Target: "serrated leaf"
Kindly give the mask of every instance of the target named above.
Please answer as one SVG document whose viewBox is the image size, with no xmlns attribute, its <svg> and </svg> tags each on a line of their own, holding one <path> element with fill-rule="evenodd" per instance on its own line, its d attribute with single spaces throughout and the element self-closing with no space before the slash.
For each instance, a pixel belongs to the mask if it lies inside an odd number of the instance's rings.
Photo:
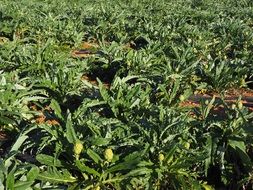
<svg viewBox="0 0 253 190">
<path fill-rule="evenodd" d="M 20 90 L 26 90 L 27 88 L 21 85 L 17 84 L 14 85 L 15 89 Z"/>
<path fill-rule="evenodd" d="M 98 137 L 94 137 L 94 139 L 93 137 L 91 141 L 92 145 L 102 146 L 105 146 L 109 144 L 111 139 L 107 138 Z"/>
<path fill-rule="evenodd" d="M 109 101 L 111 97 L 108 93 L 107 90 L 99 79 L 97 79 L 99 85 L 99 89 L 101 96 L 102 97 L 104 101 L 108 102 Z"/>
<path fill-rule="evenodd" d="M 16 166 L 14 166 L 10 172 L 8 174 L 6 180 L 6 189 L 11 190 L 15 190 L 14 187 L 15 180 L 14 175 L 15 169 L 16 171 Z"/>
<path fill-rule="evenodd" d="M 44 154 L 40 154 L 36 156 L 36 160 L 40 162 L 42 164 L 46 164 L 44 165 L 50 166 L 61 167 L 62 165 L 61 161 L 59 159 L 55 159 L 54 157 Z"/>
<path fill-rule="evenodd" d="M 27 190 L 30 186 L 31 188 L 31 185 L 35 182 L 31 181 L 16 181 L 14 187 L 15 190 Z"/>
<path fill-rule="evenodd" d="M 88 172 L 86 173 L 92 174 L 98 177 L 100 177 L 100 175 L 96 170 L 91 168 L 87 166 L 83 163 L 80 162 L 82 161 L 77 160 L 76 163 L 76 165 L 78 168 L 79 169 L 83 172 Z"/>
<path fill-rule="evenodd" d="M 20 135 L 12 147 L 10 151 L 17 151 L 23 143 L 28 137 L 27 135 Z"/>
<path fill-rule="evenodd" d="M 141 161 L 138 163 L 138 167 L 152 166 L 154 165 L 154 163 L 150 161 Z"/>
<path fill-rule="evenodd" d="M 88 149 L 87 152 L 87 154 L 91 157 L 89 158 L 93 158 L 91 159 L 98 164 L 100 160 L 101 163 L 102 159 L 101 158 L 97 153 L 90 149 Z"/>
<path fill-rule="evenodd" d="M 141 152 L 137 151 L 133 152 L 132 153 L 127 155 L 123 160 L 126 161 L 136 160 L 136 159 L 140 158 L 141 154 Z"/>
<path fill-rule="evenodd" d="M 245 143 L 243 141 L 233 140 L 230 139 L 228 142 L 228 146 L 229 144 L 232 148 L 236 149 L 237 146 L 238 148 L 245 152 L 246 148 Z"/>
<path fill-rule="evenodd" d="M 26 176 L 27 176 L 27 181 L 31 181 L 35 180 L 39 173 L 39 168 L 36 166 L 35 166 L 31 168 L 29 172 L 28 172 Z"/>
<path fill-rule="evenodd" d="M 145 167 L 141 167 L 143 168 L 139 168 L 132 170 L 128 173 L 127 174 L 126 176 L 135 176 L 146 175 L 152 173 L 152 169 L 147 168 Z"/>
<path fill-rule="evenodd" d="M 3 124 L 7 125 L 8 124 L 13 124 L 16 122 L 14 120 L 9 118 L 5 116 L 0 116 L 0 123 Z"/>
<path fill-rule="evenodd" d="M 63 118 L 61 108 L 57 101 L 54 99 L 52 99 L 50 105 L 49 105 L 53 110 L 56 116 L 62 120 L 63 120 Z"/>
<path fill-rule="evenodd" d="M 73 183 L 77 181 L 77 179 L 70 174 L 68 170 L 64 169 L 65 170 L 57 170 L 57 169 L 53 167 L 54 168 L 48 168 L 48 170 L 40 173 L 37 177 L 37 179 L 47 182 L 55 183 L 56 184 Z"/>
<path fill-rule="evenodd" d="M 72 124 L 71 116 L 70 112 L 67 118 L 66 129 L 66 134 L 67 140 L 71 143 L 75 143 L 77 140 L 76 134 Z"/>
<path fill-rule="evenodd" d="M 118 171 L 124 170 L 128 170 L 131 169 L 136 168 L 136 165 L 140 162 L 137 160 L 133 160 L 129 161 L 126 161 L 115 165 L 111 167 L 107 170 L 106 171 L 106 172 L 111 173 Z"/>
<path fill-rule="evenodd" d="M 176 145 L 178 144 L 174 144 L 174 146 L 173 144 L 167 153 L 166 152 L 165 161 L 167 162 L 171 160 L 172 160 L 173 156 L 176 151 L 178 146 Z"/>
<path fill-rule="evenodd" d="M 132 104 L 130 107 L 130 109 L 134 108 L 134 107 L 139 105 L 140 103 L 140 99 L 138 97 Z"/>
<path fill-rule="evenodd" d="M 44 100 L 47 99 L 47 98 L 39 96 L 30 96 L 32 97 L 27 97 L 22 100 L 29 102 L 30 101 Z"/>
</svg>

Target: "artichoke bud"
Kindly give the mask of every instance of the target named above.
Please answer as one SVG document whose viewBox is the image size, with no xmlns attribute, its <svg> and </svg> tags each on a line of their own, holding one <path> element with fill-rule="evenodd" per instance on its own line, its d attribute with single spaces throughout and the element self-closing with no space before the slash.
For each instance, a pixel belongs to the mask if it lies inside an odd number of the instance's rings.
<svg viewBox="0 0 253 190">
<path fill-rule="evenodd" d="M 180 101 L 184 101 L 185 99 L 184 95 L 180 95 L 179 97 Z"/>
<path fill-rule="evenodd" d="M 165 158 L 163 154 L 161 152 L 158 157 L 159 161 L 162 162 Z"/>
<path fill-rule="evenodd" d="M 242 101 L 239 101 L 238 104 L 238 109 L 242 109 L 243 105 Z"/>
<path fill-rule="evenodd" d="M 185 142 L 184 145 L 185 148 L 188 149 L 190 148 L 190 143 L 189 142 Z"/>
<path fill-rule="evenodd" d="M 112 149 L 108 148 L 104 151 L 104 155 L 105 159 L 109 162 L 112 161 L 113 157 L 113 153 Z"/>
<path fill-rule="evenodd" d="M 80 142 L 76 142 L 74 146 L 74 151 L 75 155 L 80 155 L 81 151 L 82 153 L 83 148 L 83 144 Z"/>
</svg>

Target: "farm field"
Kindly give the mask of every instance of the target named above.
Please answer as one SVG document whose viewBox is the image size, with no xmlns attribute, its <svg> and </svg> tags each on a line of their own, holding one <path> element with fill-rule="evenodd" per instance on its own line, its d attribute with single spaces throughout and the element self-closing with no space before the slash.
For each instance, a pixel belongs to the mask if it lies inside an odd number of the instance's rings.
<svg viewBox="0 0 253 190">
<path fill-rule="evenodd" d="M 90 1 L 86 0 L 42 0 L 0 0 L 0 190 L 55 190 L 63 189 L 70 190 L 161 190 L 249 190 L 253 189 L 253 2 L 249 0 L 120 0 L 111 1 L 103 0 Z"/>
</svg>

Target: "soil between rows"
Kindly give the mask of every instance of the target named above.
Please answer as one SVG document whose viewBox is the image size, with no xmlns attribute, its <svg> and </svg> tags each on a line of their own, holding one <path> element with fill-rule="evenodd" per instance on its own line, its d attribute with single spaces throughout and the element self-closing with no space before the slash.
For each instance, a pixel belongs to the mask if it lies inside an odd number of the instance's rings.
<svg viewBox="0 0 253 190">
<path fill-rule="evenodd" d="M 253 111 L 253 91 L 248 89 L 242 89 L 244 88 L 240 89 L 230 89 L 226 92 L 223 100 L 222 101 L 222 97 L 219 94 L 215 93 L 203 94 L 199 94 L 191 95 L 186 101 L 181 104 L 181 106 L 184 106 L 189 107 L 187 106 L 193 107 L 199 107 L 202 101 L 205 102 L 206 100 L 211 101 L 214 96 L 215 98 L 214 104 L 220 104 L 224 101 L 229 105 L 235 104 L 236 102 L 241 101 L 241 103 L 251 111 Z"/>
</svg>

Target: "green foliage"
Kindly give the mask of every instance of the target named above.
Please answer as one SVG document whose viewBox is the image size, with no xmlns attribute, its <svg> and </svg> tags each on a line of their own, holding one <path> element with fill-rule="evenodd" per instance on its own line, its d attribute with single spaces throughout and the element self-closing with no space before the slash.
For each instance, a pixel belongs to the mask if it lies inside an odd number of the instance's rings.
<svg viewBox="0 0 253 190">
<path fill-rule="evenodd" d="M 243 106 L 240 99 L 232 106 L 225 101 L 223 95 L 228 88 L 246 87 L 252 74 L 253 23 L 252 2 L 248 0 L 233 1 L 229 0 L 197 0 L 157 1 L 153 0 L 113 1 L 51 1 L 25 0 L 17 1 L 2 0 L 0 6 L 0 170 L 0 189 L 114 189 L 253 189 L 252 165 L 253 150 L 252 145 L 252 113 Z M 209 101 L 203 101 L 198 108 L 185 108 L 180 105 L 197 90 L 214 91 L 222 97 L 219 101 L 214 97 Z M 73 50 L 85 48 L 83 42 L 95 44 L 92 48 L 92 53 L 83 58 L 73 56 Z M 222 117 L 214 109 L 223 107 Z"/>
</svg>

